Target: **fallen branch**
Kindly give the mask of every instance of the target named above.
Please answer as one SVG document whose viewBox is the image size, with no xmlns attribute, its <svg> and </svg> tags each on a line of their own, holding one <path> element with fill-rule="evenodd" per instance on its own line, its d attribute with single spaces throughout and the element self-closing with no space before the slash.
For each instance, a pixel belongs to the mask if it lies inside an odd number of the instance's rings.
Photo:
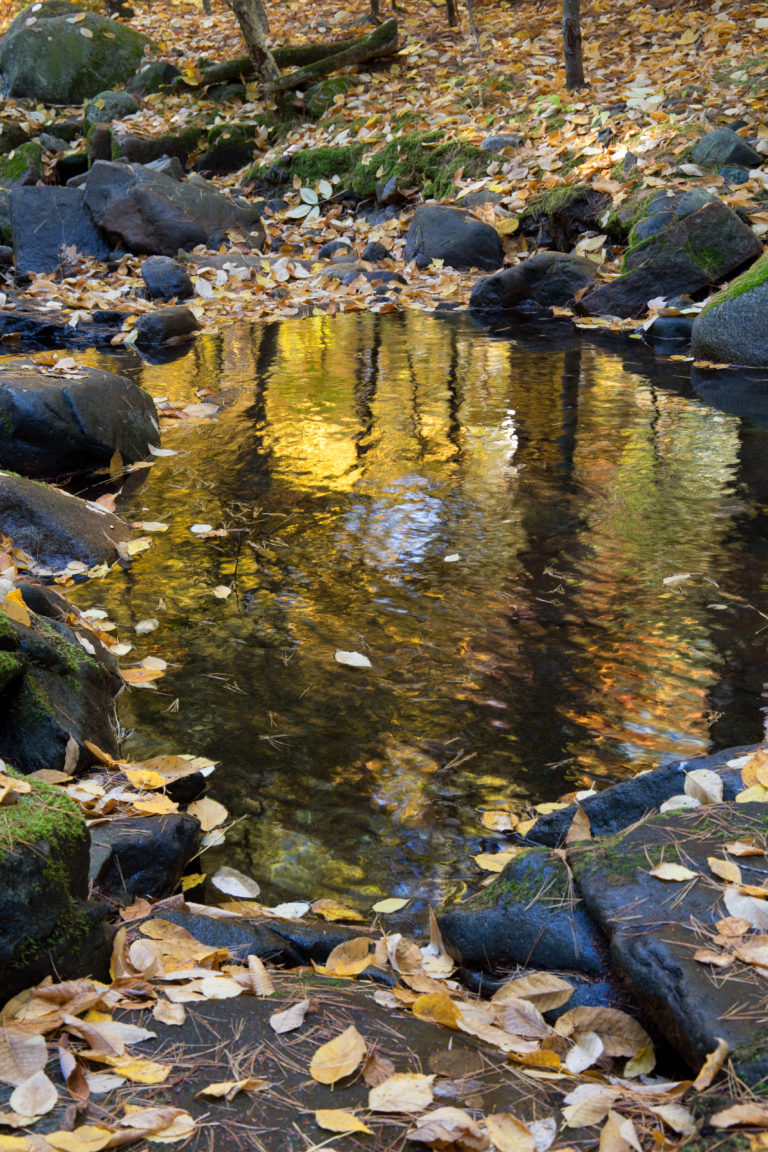
<svg viewBox="0 0 768 1152">
<path fill-rule="evenodd" d="M 375 29 L 369 34 L 356 40 L 348 48 L 336 52 L 305 67 L 300 68 L 281 77 L 265 86 L 265 92 L 273 95 L 305 86 L 326 75 L 346 66 L 361 63 L 375 58 L 395 54 L 398 49 L 398 32 L 396 19 L 390 19 Z"/>
<path fill-rule="evenodd" d="M 356 44 L 358 39 L 304 45 L 277 47 L 272 54 L 279 68 L 295 68 L 310 65 L 331 55 L 349 48 Z M 201 70 L 203 86 L 210 86 L 215 84 L 235 82 L 241 79 L 248 79 L 254 75 L 254 66 L 251 57 L 247 54 L 215 64 Z"/>
</svg>

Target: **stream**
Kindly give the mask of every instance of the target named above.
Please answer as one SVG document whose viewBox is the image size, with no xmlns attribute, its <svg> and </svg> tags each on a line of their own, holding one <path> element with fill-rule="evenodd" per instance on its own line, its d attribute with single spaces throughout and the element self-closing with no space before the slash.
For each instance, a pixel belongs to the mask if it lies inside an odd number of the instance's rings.
<svg viewBox="0 0 768 1152">
<path fill-rule="evenodd" d="M 201 337 L 175 360 L 151 365 L 130 351 L 84 354 L 86 362 L 130 375 L 155 397 L 220 404 L 216 417 L 183 422 L 164 432 L 164 446 L 176 451 L 129 475 L 117 509 L 124 518 L 170 525 L 136 561 L 72 592 L 79 606 L 104 608 L 134 649 L 121 664 L 159 655 L 171 665 L 154 690 L 127 689 L 121 707 L 125 756 L 138 760 L 163 752 L 190 752 L 219 761 L 210 789 L 235 820 L 224 847 L 207 852 L 201 871 L 227 862 L 259 880 L 265 902 L 332 896 L 363 909 L 385 895 L 435 904 L 479 875 L 469 855 L 494 843 L 479 821 L 482 809 L 553 800 L 566 791 L 614 782 L 674 757 L 761 740 L 764 731 L 768 597 L 768 423 L 742 381 L 693 373 L 689 362 L 656 356 L 638 340 L 578 335 L 568 324 L 521 325 L 493 334 L 475 326 L 466 313 L 362 314 L 233 326 Z M 338 663 L 338 650 L 366 658 L 370 667 Z M 137 637 L 135 624 L 153 617 L 159 627 Z M 217 535 L 190 531 L 207 523 Z"/>
</svg>

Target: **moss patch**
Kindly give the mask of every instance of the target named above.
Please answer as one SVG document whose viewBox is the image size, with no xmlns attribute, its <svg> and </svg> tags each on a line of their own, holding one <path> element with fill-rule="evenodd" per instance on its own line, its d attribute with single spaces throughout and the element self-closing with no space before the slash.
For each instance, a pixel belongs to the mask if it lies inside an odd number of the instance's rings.
<svg viewBox="0 0 768 1152">
<path fill-rule="evenodd" d="M 56 849 L 68 848 L 86 838 L 88 834 L 76 804 L 60 788 L 37 781 L 29 781 L 33 791 L 20 797 L 16 804 L 0 807 L 0 861 L 19 847 L 43 842 L 50 845 L 53 851 L 53 858 L 48 870 L 56 873 Z M 6 764 L 5 773 L 21 779 L 25 777 Z M 50 879 L 57 880 L 58 876 L 53 874 Z"/>
<path fill-rule="evenodd" d="M 768 252 L 760 257 L 755 262 L 747 271 L 733 281 L 724 289 L 710 299 L 702 311 L 701 316 L 720 305 L 764 284 L 768 278 Z"/>
<path fill-rule="evenodd" d="M 42 163 L 43 149 L 38 141 L 31 141 L 21 144 L 10 153 L 0 157 L 0 184 L 8 186 L 21 179 L 30 168 L 40 168 Z"/>
<path fill-rule="evenodd" d="M 404 188 L 417 187 L 426 198 L 440 199 L 448 197 L 454 192 L 453 177 L 459 169 L 463 169 L 465 177 L 477 177 L 486 172 L 492 157 L 481 149 L 458 141 L 439 143 L 444 138 L 438 132 L 424 135 L 415 134 L 402 136 L 387 143 L 383 149 L 357 168 L 351 175 L 350 188 L 361 199 L 372 197 L 375 193 L 377 182 L 395 177 L 398 187 Z"/>
</svg>

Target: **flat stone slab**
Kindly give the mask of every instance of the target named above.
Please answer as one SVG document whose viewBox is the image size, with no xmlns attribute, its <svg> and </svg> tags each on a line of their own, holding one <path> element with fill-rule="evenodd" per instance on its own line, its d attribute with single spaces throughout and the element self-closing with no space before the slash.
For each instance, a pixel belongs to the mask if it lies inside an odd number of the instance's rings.
<svg viewBox="0 0 768 1152">
<path fill-rule="evenodd" d="M 698 1069 L 721 1037 L 729 1043 L 736 1074 L 751 1085 L 768 1076 L 768 1041 L 765 1006 L 768 989 L 768 968 L 735 958 L 740 947 L 747 956 L 749 943 L 762 935 L 754 930 L 739 938 L 723 937 L 716 924 L 735 913 L 724 901 L 730 885 L 713 872 L 708 860 L 730 861 L 740 867 L 744 883 L 762 887 L 768 874 L 768 856 L 765 849 L 768 832 L 768 805 L 761 803 L 735 803 L 703 806 L 696 809 L 652 816 L 628 831 L 599 842 L 582 841 L 567 850 L 568 862 L 588 911 L 609 938 L 612 961 L 630 985 L 639 1003 L 667 1038 L 693 1068 Z M 651 869 L 661 863 L 682 865 L 695 875 L 685 881 L 667 881 L 650 875 Z M 726 843 L 753 840 L 760 850 L 757 855 L 742 857 L 728 855 Z M 698 949 L 734 958 L 727 967 L 718 967 L 693 959 Z M 765 908 L 765 923 L 768 928 L 768 901 L 754 900 Z"/>
</svg>

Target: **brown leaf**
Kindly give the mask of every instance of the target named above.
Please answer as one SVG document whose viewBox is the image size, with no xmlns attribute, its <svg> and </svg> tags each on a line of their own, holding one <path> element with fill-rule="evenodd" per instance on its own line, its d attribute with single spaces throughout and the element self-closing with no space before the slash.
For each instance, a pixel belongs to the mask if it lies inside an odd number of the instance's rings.
<svg viewBox="0 0 768 1152">
<path fill-rule="evenodd" d="M 703 1065 L 693 1083 L 693 1088 L 698 1091 L 702 1091 L 710 1086 L 723 1066 L 730 1051 L 730 1045 L 723 1038 L 718 1038 L 716 1049 L 708 1055 Z"/>
<path fill-rule="evenodd" d="M 366 1084 L 371 1088 L 379 1085 L 392 1076 L 395 1070 L 395 1065 L 391 1060 L 372 1051 L 365 1058 L 362 1068 L 362 1073 Z"/>
<path fill-rule="evenodd" d="M 364 1039 L 354 1026 L 351 1025 L 340 1034 L 316 1050 L 313 1055 L 309 1071 L 313 1079 L 320 1083 L 331 1085 L 351 1074 L 358 1068 L 366 1053 L 366 1045 Z"/>
<path fill-rule="evenodd" d="M 533 1004 L 541 1012 L 549 1011 L 559 1007 L 568 1001 L 573 994 L 573 986 L 563 979 L 545 972 L 534 972 L 526 976 L 509 980 L 496 991 L 492 998 L 492 1002 L 503 1002 L 509 999 L 524 999 Z"/>
<path fill-rule="evenodd" d="M 417 1120 L 415 1126 L 406 1133 L 406 1140 L 416 1143 L 420 1143 L 439 1148 L 448 1147 L 471 1150 L 487 1147 L 487 1139 L 482 1130 L 470 1114 L 456 1107 L 446 1106 L 429 1112 Z"/>
<path fill-rule="evenodd" d="M 570 844 L 580 841 L 591 839 L 592 834 L 589 819 L 587 814 L 581 806 L 577 804 L 575 814 L 572 820 L 565 840 L 566 844 Z"/>
<path fill-rule="evenodd" d="M 491 1114 L 485 1117 L 486 1128 L 495 1148 L 500 1152 L 535 1152 L 536 1144 L 535 1138 L 526 1125 L 516 1118 L 513 1114 L 507 1112 Z"/>
<path fill-rule="evenodd" d="M 47 1061 L 47 1048 L 42 1036 L 30 1035 L 7 1028 L 0 1028 L 0 1082 L 17 1086 L 23 1083 L 37 1072 L 43 1069 Z"/>
<path fill-rule="evenodd" d="M 640 1024 L 624 1012 L 611 1008 L 582 1006 L 570 1010 L 562 1015 L 555 1023 L 554 1028 L 557 1033 L 564 1036 L 572 1036 L 577 1033 L 594 1032 L 601 1038 L 606 1056 L 634 1056 L 650 1043 L 650 1039 Z"/>
<path fill-rule="evenodd" d="M 734 1105 L 711 1116 L 709 1122 L 712 1127 L 721 1129 L 737 1126 L 742 1127 L 755 1126 L 768 1128 L 768 1105 L 754 1102 L 748 1102 Z"/>
</svg>

